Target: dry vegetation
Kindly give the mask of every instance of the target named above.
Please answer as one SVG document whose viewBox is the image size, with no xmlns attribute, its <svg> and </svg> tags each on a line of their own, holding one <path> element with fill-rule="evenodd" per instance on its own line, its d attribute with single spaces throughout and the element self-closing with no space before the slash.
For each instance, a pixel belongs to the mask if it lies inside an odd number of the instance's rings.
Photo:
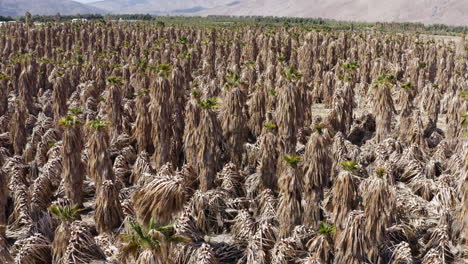
<svg viewBox="0 0 468 264">
<path fill-rule="evenodd" d="M 410 264 L 466 263 L 468 256 L 468 157 L 467 127 L 468 73 L 467 51 L 458 49 L 459 43 L 431 41 L 416 35 L 349 32 L 309 32 L 300 27 L 276 28 L 249 26 L 234 28 L 215 28 L 200 26 L 156 26 L 148 24 L 104 23 L 69 24 L 65 23 L 37 27 L 20 24 L 0 27 L 0 263 L 159 263 L 180 264 L 229 263 L 264 264 L 375 263 Z"/>
</svg>

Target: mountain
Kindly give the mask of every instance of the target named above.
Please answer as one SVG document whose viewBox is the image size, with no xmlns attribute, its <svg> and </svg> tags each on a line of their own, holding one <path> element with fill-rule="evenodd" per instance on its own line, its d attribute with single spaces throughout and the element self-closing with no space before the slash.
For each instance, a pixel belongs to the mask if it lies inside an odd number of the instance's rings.
<svg viewBox="0 0 468 264">
<path fill-rule="evenodd" d="M 80 3 L 75 1 L 67 0 L 0 0 L 0 15 L 9 16 L 17 16 L 24 15 L 28 11 L 33 14 L 48 15 L 54 15 L 58 13 L 63 15 L 74 14 L 87 14 L 108 13 L 107 11 L 91 6 Z"/>
<path fill-rule="evenodd" d="M 224 15 L 247 15 L 280 16 L 318 17 L 341 20 L 362 21 L 377 22 L 375 21 L 388 22 L 420 22 L 428 24 L 440 23 L 454 25 L 468 25 L 468 0 L 361 0 L 240 0 L 235 4 L 227 7 L 206 9 L 200 12 L 200 14 L 207 15 L 213 14 Z"/>
<path fill-rule="evenodd" d="M 304 17 L 319 17 L 331 19 L 374 22 L 380 21 L 385 22 L 420 22 L 428 24 L 438 23 L 456 25 L 468 25 L 468 0 L 171 0 L 104 0 L 98 2 L 90 3 L 91 6 L 107 10 L 113 13 L 139 13 L 162 14 L 209 15 L 239 15 L 281 16 Z"/>
<path fill-rule="evenodd" d="M 221 8 L 228 7 L 234 0 L 103 0 L 89 4 L 95 7 L 107 10 L 113 13 L 139 13 L 162 14 L 192 14 L 211 9 Z"/>
</svg>

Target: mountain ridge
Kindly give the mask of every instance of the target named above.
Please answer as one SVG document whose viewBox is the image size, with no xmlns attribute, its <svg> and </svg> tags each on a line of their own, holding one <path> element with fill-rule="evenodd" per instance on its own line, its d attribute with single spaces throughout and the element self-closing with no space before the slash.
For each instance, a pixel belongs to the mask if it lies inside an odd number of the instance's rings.
<svg viewBox="0 0 468 264">
<path fill-rule="evenodd" d="M 58 13 L 63 15 L 82 14 L 109 13 L 105 10 L 84 4 L 75 1 L 67 0 L 0 0 L 0 15 L 9 16 L 21 16 L 28 12 L 34 15 L 54 15 Z"/>
</svg>

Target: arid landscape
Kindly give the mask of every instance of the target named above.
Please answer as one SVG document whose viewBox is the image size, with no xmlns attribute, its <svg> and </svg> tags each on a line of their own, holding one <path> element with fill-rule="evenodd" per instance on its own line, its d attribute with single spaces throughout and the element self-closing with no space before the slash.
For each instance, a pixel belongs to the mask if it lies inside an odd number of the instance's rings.
<svg viewBox="0 0 468 264">
<path fill-rule="evenodd" d="M 468 263 L 468 43 L 463 35 L 447 37 L 409 32 L 392 33 L 367 30 L 348 30 L 312 29 L 296 25 L 167 25 L 163 23 L 95 21 L 34 24 L 27 22 L 0 25 L 0 264 L 67 264 L 82 263 L 139 264 L 450 264 Z"/>
</svg>

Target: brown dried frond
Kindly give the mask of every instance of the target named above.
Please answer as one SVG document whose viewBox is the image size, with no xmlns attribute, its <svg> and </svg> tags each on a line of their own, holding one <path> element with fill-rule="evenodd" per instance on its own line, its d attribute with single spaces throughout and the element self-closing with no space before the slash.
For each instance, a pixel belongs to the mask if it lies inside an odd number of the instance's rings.
<svg viewBox="0 0 468 264">
<path fill-rule="evenodd" d="M 333 255 L 334 250 L 333 246 L 332 239 L 329 235 L 318 235 L 310 240 L 307 246 L 308 251 L 311 252 L 312 257 L 317 261 L 319 261 L 319 263 L 330 263 L 333 259 Z"/>
<path fill-rule="evenodd" d="M 37 178 L 36 178 L 33 184 L 31 192 L 31 215 L 33 219 L 37 220 L 42 213 L 42 211 L 46 210 L 50 204 L 53 198 L 53 186 L 48 174 L 42 174 Z"/>
<path fill-rule="evenodd" d="M 378 245 L 383 241 L 386 233 L 386 229 L 392 224 L 395 218 L 394 211 L 395 213 L 395 205 L 396 201 L 395 192 L 392 186 L 390 186 L 384 179 L 378 178 L 374 178 L 363 184 L 364 184 L 363 197 L 364 210 L 366 215 L 365 224 L 366 238 L 373 243 L 374 249 L 368 252 L 368 257 L 374 261 L 379 258 L 378 252 L 375 248 Z M 385 207 L 384 211 L 380 210 Z"/>
<path fill-rule="evenodd" d="M 227 207 L 227 194 L 224 192 L 216 189 L 206 192 L 196 191 L 189 202 L 189 206 L 192 213 L 197 223 L 198 228 L 204 232 L 204 233 L 211 232 L 217 233 L 223 230 L 225 224 L 224 219 L 226 218 L 226 214 L 225 210 Z"/>
<path fill-rule="evenodd" d="M 411 249 L 408 243 L 403 241 L 396 245 L 395 246 L 392 251 L 392 255 L 389 261 L 390 264 L 413 264 L 414 262 L 411 251 Z"/>
<path fill-rule="evenodd" d="M 25 238 L 29 236 L 32 225 L 32 221 L 30 209 L 30 200 L 29 191 L 27 187 L 23 184 L 19 183 L 14 183 L 9 185 L 12 192 L 14 207 L 12 214 L 9 217 L 8 222 L 9 224 L 7 232 L 7 236 L 12 238 L 19 239 Z"/>
<path fill-rule="evenodd" d="M 7 223 L 7 214 L 6 209 L 8 196 L 9 196 L 7 184 L 7 176 L 5 172 L 0 168 L 0 225 L 6 225 Z"/>
<path fill-rule="evenodd" d="M 178 217 L 177 219 L 174 227 L 176 231 L 176 234 L 186 237 L 190 238 L 193 242 L 199 242 L 203 240 L 203 235 L 199 228 L 198 228 L 196 220 L 193 215 L 188 206 L 184 209 L 184 210 Z"/>
<path fill-rule="evenodd" d="M 295 226 L 301 223 L 303 215 L 303 210 L 301 204 L 302 185 L 301 176 L 301 170 L 297 168 L 293 168 L 289 166 L 282 174 L 279 181 L 280 194 L 277 211 L 277 216 L 279 221 L 280 227 L 280 237 L 287 237 Z"/>
<path fill-rule="evenodd" d="M 189 261 L 188 264 L 218 264 L 219 262 L 215 255 L 214 249 L 209 244 L 203 243 L 192 255 L 192 256 Z"/>
<path fill-rule="evenodd" d="M 358 198 L 358 187 L 355 180 L 353 175 L 348 171 L 341 171 L 336 178 L 332 188 L 333 203 L 333 222 L 340 229 L 344 228 L 343 225 L 346 219 L 349 212 L 353 210 L 357 206 Z"/>
<path fill-rule="evenodd" d="M 104 261 L 106 258 L 104 252 L 97 246 L 93 236 L 92 235 L 89 227 L 85 226 L 82 222 L 78 221 L 74 221 L 70 226 L 71 232 L 68 245 L 62 259 L 62 263 L 83 263 L 81 264 L 90 263 L 93 261 Z"/>
<path fill-rule="evenodd" d="M 335 248 L 335 257 L 334 262 L 339 263 L 360 264 L 367 261 L 367 257 L 366 254 L 370 244 L 366 236 L 365 229 L 365 225 L 366 219 L 363 211 L 353 211 L 349 213 L 346 221 L 344 230 L 338 236 Z"/>
<path fill-rule="evenodd" d="M 61 264 L 62 262 L 63 257 L 67 248 L 71 234 L 71 226 L 69 222 L 62 222 L 55 231 L 54 239 L 52 245 L 52 253 L 53 259 L 52 263 L 57 264 Z"/>
<path fill-rule="evenodd" d="M 236 88 L 227 92 L 220 109 L 219 117 L 223 135 L 226 142 L 227 152 L 231 162 L 237 165 L 240 165 L 243 152 L 243 148 L 244 144 L 247 140 L 247 119 L 244 113 L 245 97 L 244 93 L 238 88 Z"/>
<path fill-rule="evenodd" d="M 242 174 L 238 171 L 237 166 L 233 163 L 227 163 L 223 168 L 216 176 L 215 182 L 219 187 L 227 192 L 233 196 L 231 197 L 240 197 L 244 196 L 243 193 L 243 184 L 244 178 Z"/>
<path fill-rule="evenodd" d="M 247 246 L 248 240 L 249 240 L 255 232 L 256 227 L 255 226 L 254 218 L 251 216 L 247 210 L 241 210 L 234 219 L 234 223 L 231 228 L 231 232 L 233 236 L 234 240 L 235 240 L 241 245 Z"/>
<path fill-rule="evenodd" d="M 276 190 L 277 182 L 278 181 L 276 173 L 279 153 L 277 148 L 278 144 L 278 138 L 274 130 L 266 130 L 262 136 L 259 146 L 259 153 L 257 171 L 260 175 L 262 188 L 268 188 L 272 190 Z"/>
<path fill-rule="evenodd" d="M 50 242 L 47 238 L 40 234 L 36 233 L 29 237 L 21 240 L 17 241 L 14 246 L 18 248 L 18 252 L 15 257 L 15 263 L 28 264 L 47 264 L 52 262 L 52 254 L 51 249 Z"/>
<path fill-rule="evenodd" d="M 287 264 L 293 262 L 297 259 L 306 255 L 307 251 L 297 248 L 296 242 L 293 237 L 289 237 L 280 240 L 276 243 L 271 251 L 271 264 Z"/>
<path fill-rule="evenodd" d="M 109 180 L 113 182 L 115 181 L 115 176 L 113 172 L 113 166 L 112 162 L 110 158 L 109 149 L 109 136 L 105 127 L 101 128 L 95 126 L 91 123 L 92 128 L 94 131 L 91 137 L 91 141 L 88 148 L 89 150 L 89 162 L 88 169 L 91 179 L 95 181 L 96 188 L 99 192 L 101 186 L 104 181 Z M 103 122 L 99 120 L 94 121 L 90 121 L 97 124 Z"/>
<path fill-rule="evenodd" d="M 64 129 L 62 151 L 62 165 L 63 163 L 62 177 L 64 180 L 65 190 L 65 194 L 74 204 L 81 205 L 83 201 L 82 193 L 82 189 L 84 177 L 83 173 L 84 169 L 84 165 L 81 159 L 81 152 L 84 146 L 82 135 L 82 130 L 79 124 L 74 124 Z"/>
<path fill-rule="evenodd" d="M 318 227 L 318 222 L 322 219 L 320 206 L 318 205 L 323 198 L 323 189 L 329 186 L 331 170 L 332 168 L 332 160 L 330 154 L 330 139 L 327 132 L 321 132 L 321 128 L 317 128 L 317 131 L 309 138 L 304 155 L 304 195 L 305 204 L 304 211 L 304 224 L 315 227 Z"/>
<path fill-rule="evenodd" d="M 394 218 L 395 203 L 396 201 L 395 192 L 392 186 L 390 186 L 382 179 L 374 177 L 374 178 L 363 184 L 366 188 L 363 188 L 363 198 L 364 210 L 366 214 L 366 233 L 369 239 L 376 241 L 381 241 L 385 228 L 390 225 Z M 381 212 L 380 208 L 386 208 L 385 212 Z"/>
<path fill-rule="evenodd" d="M 276 218 L 276 212 L 277 202 L 274 196 L 272 191 L 269 189 L 265 189 L 256 197 L 257 207 L 256 217 L 261 217 L 261 219 L 272 219 Z"/>
<path fill-rule="evenodd" d="M 186 199 L 185 188 L 185 183 L 184 179 L 177 175 L 175 176 L 158 176 L 152 181 L 137 192 L 134 196 L 135 209 L 138 219 L 144 223 L 148 223 L 151 217 L 155 217 L 157 223 L 161 225 L 168 224 L 170 220 L 175 216 L 173 215 L 181 210 Z"/>
<path fill-rule="evenodd" d="M 148 179 L 146 179 L 145 175 L 147 174 L 149 175 L 154 174 L 154 171 L 150 164 L 149 154 L 147 152 L 141 151 L 143 152 L 140 152 L 137 158 L 133 167 L 132 173 L 130 177 L 130 182 L 134 184 L 143 185 L 144 185 L 152 181 L 152 178 Z"/>
<path fill-rule="evenodd" d="M 121 225 L 123 219 L 123 215 L 121 205 L 119 199 L 119 193 L 116 186 L 113 182 L 109 180 L 105 180 L 102 185 L 98 190 L 95 201 L 95 210 L 94 217 L 97 229 L 99 233 L 110 232 Z"/>
</svg>

